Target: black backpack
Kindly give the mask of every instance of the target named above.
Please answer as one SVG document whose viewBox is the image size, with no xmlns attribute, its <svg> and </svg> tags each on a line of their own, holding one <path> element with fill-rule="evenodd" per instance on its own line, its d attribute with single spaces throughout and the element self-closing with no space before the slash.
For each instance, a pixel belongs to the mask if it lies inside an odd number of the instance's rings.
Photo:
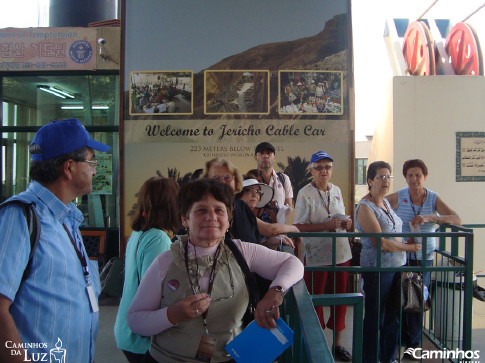
<svg viewBox="0 0 485 363">
<path fill-rule="evenodd" d="M 29 231 L 30 239 L 30 251 L 28 261 L 22 277 L 21 283 L 27 278 L 30 271 L 31 266 L 34 253 L 39 241 L 41 232 L 41 227 L 40 220 L 35 208 L 36 205 L 35 202 L 27 202 L 17 199 L 10 199 L 0 204 L 0 209 L 8 205 L 16 204 L 22 208 L 24 213 Z"/>
</svg>

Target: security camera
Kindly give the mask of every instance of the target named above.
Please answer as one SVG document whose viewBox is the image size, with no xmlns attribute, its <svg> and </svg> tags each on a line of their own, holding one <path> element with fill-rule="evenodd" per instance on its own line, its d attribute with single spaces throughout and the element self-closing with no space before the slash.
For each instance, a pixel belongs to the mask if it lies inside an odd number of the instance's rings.
<svg viewBox="0 0 485 363">
<path fill-rule="evenodd" d="M 97 40 L 98 44 L 103 45 L 107 44 L 106 43 L 106 40 L 104 38 L 100 38 Z"/>
</svg>

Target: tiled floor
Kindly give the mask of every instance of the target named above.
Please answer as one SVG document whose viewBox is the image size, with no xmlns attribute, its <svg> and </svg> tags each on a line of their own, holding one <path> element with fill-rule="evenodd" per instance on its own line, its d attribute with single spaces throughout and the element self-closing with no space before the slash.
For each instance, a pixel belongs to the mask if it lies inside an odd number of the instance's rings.
<svg viewBox="0 0 485 363">
<path fill-rule="evenodd" d="M 485 361 L 485 314 L 481 314 L 480 309 L 474 309 L 472 325 L 472 350 L 477 350 L 481 351 L 481 361 Z M 344 345 L 350 352 L 352 348 L 352 330 L 347 328 L 343 332 L 343 337 Z M 423 340 L 423 350 L 437 350 L 436 346 L 432 342 L 427 339 Z M 346 326 L 351 327 L 353 318 L 352 307 L 348 307 L 346 317 Z M 332 331 L 328 329 L 325 330 L 325 335 L 330 348 L 331 348 L 333 340 Z M 437 363 L 442 361 L 438 359 L 427 359 L 422 362 L 429 363 Z M 485 304 L 485 302 L 479 302 L 478 300 L 474 300 L 474 304 Z M 328 316 L 329 308 L 324 309 L 325 316 Z M 413 362 L 413 360 L 404 359 L 403 362 Z"/>
<path fill-rule="evenodd" d="M 116 343 L 114 338 L 113 329 L 118 307 L 115 305 L 104 305 L 100 307 L 100 327 L 96 344 L 95 363 L 126 363 L 127 361 L 124 357 L 123 353 L 116 347 Z M 485 315 L 479 311 L 483 309 L 474 309 L 473 317 L 472 350 L 481 350 L 481 357 L 480 361 L 485 361 Z M 343 333 L 344 345 L 351 352 L 352 340 L 352 333 L 351 329 L 347 328 Z M 350 306 L 347 311 L 346 319 L 348 327 L 352 327 L 352 309 Z M 331 347 L 332 341 L 332 331 L 327 329 L 325 332 L 328 343 Z M 428 341 L 426 341 L 423 348 L 432 350 L 436 348 Z M 439 360 L 434 360 L 428 359 L 424 362 L 429 363 L 442 362 Z M 485 304 L 485 302 L 480 302 L 474 299 L 474 304 Z"/>
<path fill-rule="evenodd" d="M 128 362 L 121 351 L 117 348 L 113 330 L 118 308 L 118 305 L 105 305 L 100 307 L 100 320 L 98 336 L 96 342 L 95 359 L 95 363 L 124 363 Z"/>
</svg>

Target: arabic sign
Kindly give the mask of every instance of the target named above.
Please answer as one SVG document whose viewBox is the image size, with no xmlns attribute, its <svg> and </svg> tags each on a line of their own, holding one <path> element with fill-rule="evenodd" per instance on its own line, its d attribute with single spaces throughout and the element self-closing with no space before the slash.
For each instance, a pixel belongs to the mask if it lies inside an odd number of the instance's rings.
<svg viewBox="0 0 485 363">
<path fill-rule="evenodd" d="M 0 71 L 34 71 L 39 70 L 43 71 L 60 70 L 96 70 L 96 36 L 97 32 L 95 28 L 7 28 L 0 30 Z"/>
<path fill-rule="evenodd" d="M 466 182 L 485 181 L 485 132 L 456 132 L 456 182 Z"/>
</svg>

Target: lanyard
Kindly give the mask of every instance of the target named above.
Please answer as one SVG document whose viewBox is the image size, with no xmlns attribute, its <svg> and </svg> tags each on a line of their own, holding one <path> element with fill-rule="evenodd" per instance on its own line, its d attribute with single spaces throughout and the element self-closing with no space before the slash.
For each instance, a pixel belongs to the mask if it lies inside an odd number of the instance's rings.
<svg viewBox="0 0 485 363">
<path fill-rule="evenodd" d="M 214 259 L 211 270 L 209 278 L 209 283 L 208 287 L 207 294 L 211 293 L 216 273 L 216 266 L 221 250 L 221 244 L 219 244 L 217 249 L 214 255 Z M 189 268 L 188 261 L 188 246 L 189 242 L 187 242 L 185 246 L 185 263 L 189 281 L 192 291 L 195 295 L 198 293 L 196 287 L 192 281 Z M 200 287 L 197 276 L 198 272 L 198 266 L 195 246 L 194 245 L 195 259 L 197 265 L 197 269 L 195 277 L 195 281 L 197 285 L 200 294 Z M 207 325 L 206 318 L 208 313 L 208 309 L 201 315 L 204 321 L 204 325 L 207 332 Z"/>
<path fill-rule="evenodd" d="M 414 214 L 414 216 L 420 215 L 422 208 L 427 197 L 427 190 L 425 187 L 424 190 L 425 193 L 418 210 L 417 213 L 414 208 L 414 204 L 411 199 L 410 193 L 409 193 L 409 197 L 411 202 L 411 206 Z M 409 192 L 409 190 L 407 191 Z"/>
<path fill-rule="evenodd" d="M 321 194 L 319 189 L 317 188 L 315 184 L 312 183 L 312 185 L 316 190 L 321 200 L 321 201 L 325 208 L 329 217 L 331 216 L 330 211 L 330 192 L 328 191 L 326 192 L 327 196 L 327 202 L 326 202 Z"/>
<path fill-rule="evenodd" d="M 371 193 L 369 193 L 370 196 L 372 200 L 379 208 L 383 210 L 392 223 L 393 225 L 393 231 L 395 231 L 395 221 L 392 215 L 384 198 L 383 203 L 385 207 L 385 208 L 380 207 L 375 199 Z"/>
<path fill-rule="evenodd" d="M 68 235 L 69 239 L 75 250 L 78 258 L 82 266 L 84 276 L 86 284 L 86 290 L 89 302 L 93 313 L 99 312 L 99 308 L 97 298 L 94 290 L 90 280 L 90 275 L 88 270 L 88 266 L 85 258 L 77 246 L 72 235 L 71 234 L 65 223 L 62 223 L 63 227 Z"/>
<path fill-rule="evenodd" d="M 87 284 L 90 285 L 88 268 L 86 260 L 83 256 L 81 252 L 79 250 L 70 232 L 65 223 L 62 223 L 62 225 L 68 235 L 70 241 L 73 247 L 82 266 L 83 271 L 85 279 Z"/>
</svg>

